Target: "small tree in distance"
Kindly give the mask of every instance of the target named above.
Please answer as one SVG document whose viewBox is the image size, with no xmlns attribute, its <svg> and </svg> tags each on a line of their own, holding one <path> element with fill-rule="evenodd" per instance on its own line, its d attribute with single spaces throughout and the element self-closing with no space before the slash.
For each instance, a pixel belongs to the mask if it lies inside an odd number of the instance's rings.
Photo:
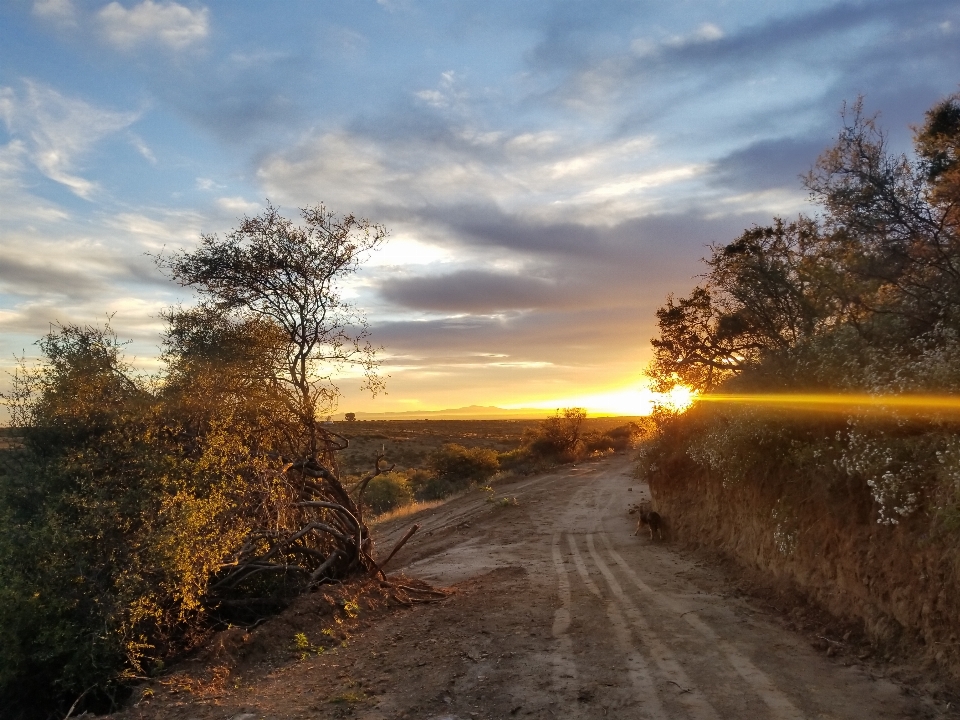
<svg viewBox="0 0 960 720">
<path fill-rule="evenodd" d="M 557 411 L 555 415 L 541 421 L 538 427 L 528 438 L 528 448 L 534 453 L 542 457 L 551 457 L 567 461 L 574 460 L 579 454 L 582 449 L 581 435 L 583 422 L 586 417 L 586 412 L 583 408 L 575 407 L 570 407 Z"/>
</svg>

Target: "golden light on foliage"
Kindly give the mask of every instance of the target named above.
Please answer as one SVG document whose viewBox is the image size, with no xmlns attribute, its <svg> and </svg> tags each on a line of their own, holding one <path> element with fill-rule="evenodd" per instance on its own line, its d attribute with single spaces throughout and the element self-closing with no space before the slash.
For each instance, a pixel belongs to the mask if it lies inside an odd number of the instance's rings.
<svg viewBox="0 0 960 720">
<path fill-rule="evenodd" d="M 657 393 L 661 399 L 660 405 L 670 410 L 678 412 L 682 412 L 691 407 L 698 397 L 698 393 L 694 390 L 684 385 L 676 385 L 671 390 L 666 393 Z"/>
<path fill-rule="evenodd" d="M 919 394 L 901 395 L 877 395 L 850 393 L 774 393 L 736 394 L 715 393 L 694 396 L 694 401 L 737 405 L 747 405 L 804 411 L 851 413 L 874 413 L 881 414 L 895 411 L 902 413 L 923 415 L 936 414 L 960 415 L 960 396 Z"/>
</svg>

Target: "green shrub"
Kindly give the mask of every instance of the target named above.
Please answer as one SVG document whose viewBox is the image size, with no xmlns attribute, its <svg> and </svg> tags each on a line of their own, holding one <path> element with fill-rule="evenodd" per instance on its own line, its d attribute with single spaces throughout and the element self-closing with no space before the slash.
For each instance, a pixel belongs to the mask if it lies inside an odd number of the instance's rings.
<svg viewBox="0 0 960 720">
<path fill-rule="evenodd" d="M 404 473 L 396 472 L 387 472 L 377 476 L 369 482 L 363 496 L 364 504 L 375 514 L 381 514 L 413 502 L 414 494 L 408 477 Z"/>
<path fill-rule="evenodd" d="M 453 493 L 466 488 L 472 483 L 481 483 L 493 476 L 499 469 L 498 455 L 495 451 L 485 448 L 467 448 L 458 444 L 446 444 L 429 456 L 428 465 L 431 475 L 427 481 L 418 487 L 417 499 L 428 500 L 442 499 Z"/>
</svg>

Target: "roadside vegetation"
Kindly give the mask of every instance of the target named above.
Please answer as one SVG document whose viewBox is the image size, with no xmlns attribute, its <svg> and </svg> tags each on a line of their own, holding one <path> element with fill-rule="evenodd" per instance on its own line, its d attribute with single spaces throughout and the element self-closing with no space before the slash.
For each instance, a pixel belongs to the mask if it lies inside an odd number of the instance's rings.
<svg viewBox="0 0 960 720">
<path fill-rule="evenodd" d="M 791 220 L 775 218 L 769 226 L 751 228 L 730 243 L 710 247 L 704 282 L 685 297 L 670 297 L 657 314 L 659 326 L 650 373 L 664 391 L 679 383 L 707 394 L 804 393 L 890 395 L 957 395 L 960 391 L 960 95 L 935 104 L 915 132 L 912 156 L 893 155 L 875 118 L 864 116 L 860 102 L 845 110 L 843 128 L 835 145 L 823 153 L 804 181 L 819 212 Z M 937 663 L 958 669 L 960 660 L 954 635 L 960 621 L 960 559 L 957 542 L 960 525 L 960 417 L 957 412 L 848 407 L 832 414 L 763 408 L 752 404 L 703 403 L 682 414 L 660 413 L 657 433 L 644 447 L 641 468 L 676 535 L 719 547 L 787 582 L 797 584 L 834 613 L 857 620 L 884 651 L 920 641 Z"/>
<path fill-rule="evenodd" d="M 166 310 L 161 373 L 139 374 L 125 358 L 124 345 L 109 326 L 56 325 L 39 343 L 41 362 L 21 367 L 5 400 L 13 410 L 13 423 L 0 434 L 0 705 L 4 718 L 43 718 L 109 710 L 125 699 L 132 683 L 164 674 L 171 663 L 204 643 L 216 629 L 254 624 L 285 607 L 305 591 L 379 574 L 368 520 L 381 514 L 442 499 L 472 486 L 483 486 L 508 467 L 522 472 L 589 453 L 582 411 L 568 411 L 542 423 L 512 424 L 507 440 L 480 423 L 466 423 L 462 433 L 425 433 L 416 450 L 391 441 L 376 423 L 324 423 L 338 399 L 337 378 L 347 367 L 359 372 L 372 392 L 382 390 L 376 348 L 370 344 L 363 314 L 340 297 L 337 287 L 384 238 L 387 231 L 362 219 L 335 216 L 321 207 L 304 209 L 298 226 L 270 207 L 223 238 L 205 236 L 196 250 L 158 258 L 158 263 L 175 281 L 196 291 L 197 304 Z M 598 447 L 614 446 L 623 434 L 607 437 L 608 421 L 598 421 Z M 556 445 L 562 427 L 576 432 Z"/>
<path fill-rule="evenodd" d="M 38 342 L 43 361 L 20 369 L 6 398 L 14 419 L 0 446 L 0 703 L 4 717 L 38 717 L 107 710 L 123 698 L 129 681 L 161 673 L 170 660 L 203 641 L 213 626 L 263 617 L 311 586 L 372 571 L 371 541 L 361 507 L 347 492 L 336 473 L 335 453 L 345 443 L 318 421 L 337 401 L 336 377 L 347 366 L 358 370 L 375 393 L 382 385 L 362 313 L 341 298 L 336 288 L 385 237 L 384 228 L 350 216 L 337 217 L 321 206 L 302 210 L 302 225 L 292 223 L 270 207 L 223 238 L 205 235 L 196 250 L 157 258 L 171 279 L 194 290 L 199 302 L 164 313 L 163 371 L 155 377 L 136 373 L 124 357 L 123 346 L 109 327 L 59 325 Z M 384 469 L 370 457 L 368 482 Z"/>
</svg>

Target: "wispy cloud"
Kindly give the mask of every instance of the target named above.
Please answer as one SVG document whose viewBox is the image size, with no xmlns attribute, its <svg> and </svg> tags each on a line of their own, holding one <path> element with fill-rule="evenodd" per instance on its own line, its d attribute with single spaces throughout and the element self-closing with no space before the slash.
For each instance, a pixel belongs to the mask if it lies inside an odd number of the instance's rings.
<svg viewBox="0 0 960 720">
<path fill-rule="evenodd" d="M 407 213 L 417 208 L 489 203 L 502 208 L 553 219 L 576 217 L 580 222 L 610 225 L 636 215 L 638 210 L 656 203 L 670 185 L 687 181 L 704 171 L 702 166 L 690 164 L 663 165 L 655 150 L 656 140 L 647 136 L 634 136 L 599 142 L 564 136 L 556 132 L 480 131 L 467 124 L 449 123 L 390 137 L 379 136 L 374 128 L 362 134 L 342 131 L 313 136 L 287 151 L 265 157 L 257 172 L 269 196 L 298 204 L 310 203 L 321 197 L 333 204 L 366 210 L 392 208 Z"/>
<path fill-rule="evenodd" d="M 23 92 L 18 93 L 11 87 L 0 87 L 0 114 L 14 143 L 43 175 L 67 187 L 77 196 L 88 199 L 95 193 L 98 187 L 96 183 L 78 174 L 80 160 L 102 139 L 131 125 L 140 115 L 135 112 L 118 112 L 97 107 L 82 100 L 65 96 L 49 87 L 30 81 L 23 81 Z"/>
<path fill-rule="evenodd" d="M 131 132 L 128 136 L 132 145 L 142 157 L 152 164 L 157 164 L 157 159 L 151 148 L 146 143 L 143 138 L 136 134 Z"/>
<path fill-rule="evenodd" d="M 77 20 L 78 14 L 72 0 L 34 0 L 32 11 L 34 16 L 46 20 L 51 21 L 61 26 L 73 26 L 77 24 Z"/>
<path fill-rule="evenodd" d="M 633 40 L 630 47 L 634 54 L 640 57 L 655 55 L 662 50 L 666 48 L 674 49 L 714 42 L 724 37 L 724 32 L 716 25 L 712 23 L 703 23 L 692 32 L 686 35 L 672 35 L 659 40 L 654 40 L 647 37 L 641 37 Z"/>
<path fill-rule="evenodd" d="M 104 35 L 109 43 L 122 50 L 129 50 L 141 45 L 157 44 L 176 51 L 198 43 L 209 35 L 209 11 L 206 7 L 193 10 L 174 2 L 154 2 L 150 0 L 144 1 L 128 9 L 115 0 L 101 9 L 97 16 Z"/>
</svg>

